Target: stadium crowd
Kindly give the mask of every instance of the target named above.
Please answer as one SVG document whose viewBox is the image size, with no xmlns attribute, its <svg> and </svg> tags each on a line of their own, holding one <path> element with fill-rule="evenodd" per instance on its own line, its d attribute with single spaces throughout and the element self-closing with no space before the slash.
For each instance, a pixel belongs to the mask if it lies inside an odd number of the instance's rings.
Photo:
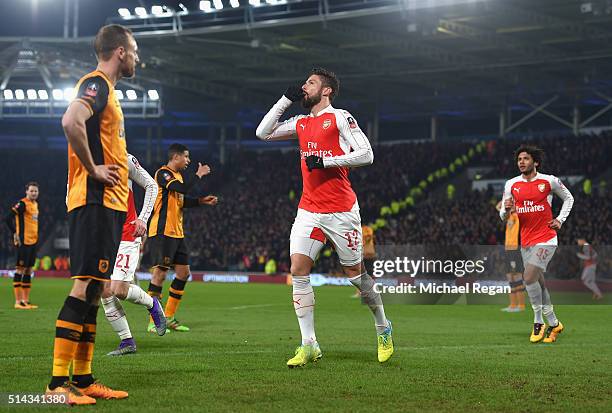
<svg viewBox="0 0 612 413">
<path fill-rule="evenodd" d="M 592 178 L 608 168 L 608 160 L 612 154 L 612 132 L 604 132 L 600 134 L 587 134 L 575 136 L 555 136 L 521 139 L 521 143 L 533 143 L 544 150 L 545 156 L 541 170 L 545 173 L 561 176 L 576 175 L 585 175 Z M 506 178 L 517 175 L 517 170 L 512 156 L 518 145 L 515 139 L 501 139 L 488 142 L 486 154 L 481 160 L 482 164 L 495 167 L 486 177 L 495 178 L 501 177 Z"/>
<path fill-rule="evenodd" d="M 289 271 L 289 235 L 301 192 L 301 181 L 297 150 L 271 151 L 231 150 L 224 165 L 208 161 L 210 154 L 194 153 L 191 159 L 210 163 L 214 171 L 192 190 L 194 195 L 214 194 L 220 197 L 219 206 L 185 210 L 185 230 L 193 269 L 262 271 L 270 258 L 275 260 L 278 272 Z M 494 207 L 500 195 L 490 191 L 473 191 L 451 200 L 425 197 L 413 207 L 387 217 L 386 225 L 376 232 L 377 244 L 430 244 L 443 245 L 458 244 L 491 245 L 503 243 L 503 226 Z M 446 166 L 469 149 L 473 144 L 464 142 L 423 142 L 375 146 L 375 163 L 371 166 L 352 170 L 350 177 L 359 200 L 363 223 L 372 222 L 378 218 L 381 206 L 405 197 L 409 189 L 438 168 Z M 25 183 L 34 179 L 40 183 L 40 243 L 65 231 L 65 153 L 40 158 L 40 151 L 23 150 L 20 157 L 7 158 L 8 167 L 13 173 L 2 189 L 2 213 L 5 217 L 12 204 L 22 197 Z M 581 173 L 592 177 L 607 169 L 606 160 L 612 149 L 610 136 L 588 136 L 573 138 L 543 138 L 535 142 L 548 152 L 543 172 L 564 175 Z M 577 196 L 571 218 L 560 233 L 560 244 L 573 245 L 577 237 L 584 237 L 596 245 L 611 244 L 612 223 L 608 209 L 612 195 L 600 189 L 587 196 Z M 495 167 L 490 175 L 507 178 L 517 175 L 511 156 L 519 141 L 498 141 L 487 143 L 487 149 L 477 163 Z M 7 268 L 14 260 L 11 236 L 3 224 L 0 228 L 0 268 Z M 323 256 L 315 269 L 322 272 L 337 268 L 336 258 Z M 153 176 L 159 164 L 144 165 Z M 141 197 L 137 189 L 136 198 L 138 204 Z M 148 264 L 145 253 L 143 268 Z"/>
<path fill-rule="evenodd" d="M 217 208 L 208 208 L 204 211 L 187 211 L 185 222 L 189 245 L 194 252 L 193 267 L 217 270 L 232 269 L 263 271 L 265 263 L 271 258 L 275 259 L 279 271 L 289 271 L 288 241 L 292 223 L 296 213 L 301 191 L 301 181 L 297 150 L 283 152 L 275 151 L 252 152 L 244 151 L 234 153 L 224 168 L 227 186 L 221 189 L 222 198 Z M 406 143 L 394 145 L 382 145 L 375 148 L 375 163 L 371 166 L 352 170 L 350 177 L 359 200 L 363 222 L 368 222 L 377 218 L 381 205 L 406 196 L 407 188 L 423 179 L 431 172 L 430 168 L 439 168 L 447 165 L 471 146 L 467 143 Z M 427 167 L 423 167 L 421 159 L 428 159 Z M 196 252 L 197 246 L 207 246 Z"/>
</svg>

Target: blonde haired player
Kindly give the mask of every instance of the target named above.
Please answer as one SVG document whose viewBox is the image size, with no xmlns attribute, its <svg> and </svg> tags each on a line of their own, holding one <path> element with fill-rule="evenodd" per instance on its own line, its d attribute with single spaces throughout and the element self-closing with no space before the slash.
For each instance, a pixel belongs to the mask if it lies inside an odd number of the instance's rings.
<svg viewBox="0 0 612 413">
<path fill-rule="evenodd" d="M 123 399 L 128 397 L 128 392 L 114 390 L 96 381 L 92 373 L 98 308 L 102 291 L 102 284 L 109 281 L 121 238 L 121 233 L 128 208 L 128 166 L 123 113 L 114 88 L 121 78 L 133 77 L 139 60 L 137 44 L 130 30 L 120 25 L 107 25 L 100 29 L 93 43 L 98 61 L 97 68 L 80 79 L 76 86 L 76 98 L 71 102 L 62 119 L 62 124 L 68 143 L 68 194 L 67 201 L 70 247 L 71 276 L 74 280 L 72 288 L 56 319 L 52 376 L 46 391 L 51 394 L 63 393 L 68 399 L 68 404 L 96 404 L 96 398 L 109 399 Z"/>
</svg>

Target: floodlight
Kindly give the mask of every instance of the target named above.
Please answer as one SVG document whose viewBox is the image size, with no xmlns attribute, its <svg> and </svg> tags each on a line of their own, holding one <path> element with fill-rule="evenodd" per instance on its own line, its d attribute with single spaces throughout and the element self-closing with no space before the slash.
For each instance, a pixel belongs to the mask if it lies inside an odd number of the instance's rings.
<svg viewBox="0 0 612 413">
<path fill-rule="evenodd" d="M 200 10 L 204 11 L 204 12 L 208 13 L 212 12 L 212 8 L 211 3 L 209 0 L 202 0 L 201 2 L 200 0 L 199 6 Z"/>
</svg>

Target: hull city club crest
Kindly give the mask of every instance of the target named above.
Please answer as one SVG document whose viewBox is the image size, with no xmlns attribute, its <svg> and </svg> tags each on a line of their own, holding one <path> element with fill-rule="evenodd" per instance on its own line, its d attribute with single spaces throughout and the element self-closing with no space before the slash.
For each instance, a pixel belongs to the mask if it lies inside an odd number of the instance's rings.
<svg viewBox="0 0 612 413">
<path fill-rule="evenodd" d="M 86 95 L 93 97 L 97 96 L 98 90 L 99 88 L 96 82 L 91 82 L 87 85 L 86 92 L 85 90 Z"/>
</svg>

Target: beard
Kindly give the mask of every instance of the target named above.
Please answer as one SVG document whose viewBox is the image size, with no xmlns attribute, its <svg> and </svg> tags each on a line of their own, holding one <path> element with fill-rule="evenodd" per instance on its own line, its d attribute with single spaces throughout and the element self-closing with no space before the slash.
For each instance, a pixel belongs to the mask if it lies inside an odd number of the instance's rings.
<svg viewBox="0 0 612 413">
<path fill-rule="evenodd" d="M 306 109 L 310 109 L 316 105 L 321 101 L 322 95 L 320 92 L 318 94 L 310 97 L 304 97 L 301 102 L 302 106 Z"/>
<path fill-rule="evenodd" d="M 522 174 L 527 175 L 532 174 L 535 169 L 535 165 L 531 165 L 531 166 L 526 167 Z"/>
<path fill-rule="evenodd" d="M 130 67 L 126 66 L 125 66 L 121 68 L 121 74 L 122 78 L 130 78 L 134 77 L 135 73 L 135 66 Z"/>
</svg>

